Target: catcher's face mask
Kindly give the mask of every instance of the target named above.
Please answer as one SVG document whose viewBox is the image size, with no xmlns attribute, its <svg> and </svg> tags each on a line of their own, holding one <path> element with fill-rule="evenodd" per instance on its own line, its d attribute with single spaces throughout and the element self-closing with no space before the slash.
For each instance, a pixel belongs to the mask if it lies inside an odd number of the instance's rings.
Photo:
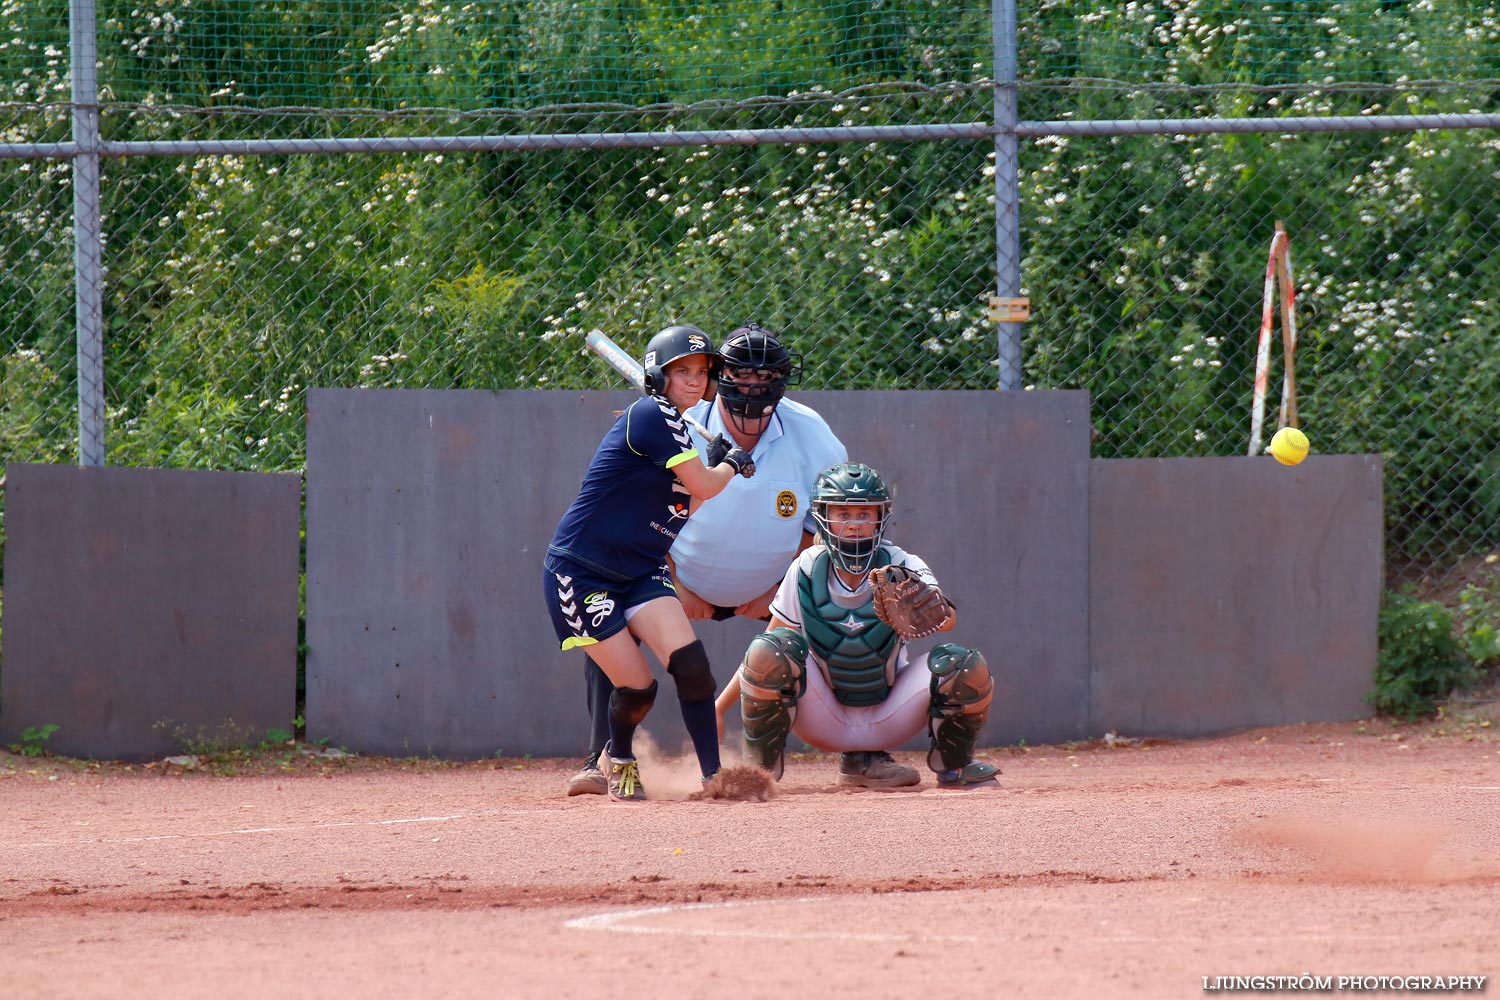
<svg viewBox="0 0 1500 1000">
<path fill-rule="evenodd" d="M 868 571 L 882 539 L 890 505 L 888 500 L 876 500 L 869 502 L 822 502 L 813 504 L 813 516 L 819 526 L 819 534 L 837 567 L 852 573 L 862 574 Z"/>
<path fill-rule="evenodd" d="M 812 490 L 811 512 L 818 525 L 818 535 L 838 567 L 850 573 L 863 574 L 869 570 L 877 553 L 891 509 L 890 491 L 879 473 L 867 465 L 850 462 L 828 468 L 817 477 Z M 837 529 L 833 513 L 836 508 L 839 512 Z M 865 524 L 874 526 L 867 530 Z"/>
</svg>

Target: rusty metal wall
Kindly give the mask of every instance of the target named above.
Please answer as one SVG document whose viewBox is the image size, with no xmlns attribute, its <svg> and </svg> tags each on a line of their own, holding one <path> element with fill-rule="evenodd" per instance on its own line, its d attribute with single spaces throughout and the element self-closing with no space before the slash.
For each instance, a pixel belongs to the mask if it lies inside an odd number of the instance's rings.
<svg viewBox="0 0 1500 1000">
<path fill-rule="evenodd" d="M 1353 719 L 1372 714 L 1362 697 L 1373 685 L 1382 566 L 1381 462 L 1378 455 L 1312 456 L 1295 468 L 1284 468 L 1270 458 L 1126 459 L 1092 461 L 1090 508 L 1091 733 L 1188 737 L 1252 726 Z"/>
<path fill-rule="evenodd" d="M 300 482 L 296 475 L 9 464 L 7 472 L 3 670 L 0 674 L 0 743 L 14 743 L 26 729 L 56 725 L 45 749 L 74 756 L 141 760 L 185 751 L 185 742 L 260 740 L 270 728 L 291 732 L 295 713 L 299 556 Z"/>
</svg>

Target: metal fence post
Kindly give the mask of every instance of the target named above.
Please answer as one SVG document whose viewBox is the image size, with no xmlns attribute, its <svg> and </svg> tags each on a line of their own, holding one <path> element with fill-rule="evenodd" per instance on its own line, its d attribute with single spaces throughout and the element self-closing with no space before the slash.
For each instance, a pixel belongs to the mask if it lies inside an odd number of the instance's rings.
<svg viewBox="0 0 1500 1000">
<path fill-rule="evenodd" d="M 994 0 L 992 9 L 995 68 L 994 106 L 995 194 L 997 280 L 996 295 L 1002 301 L 1019 297 L 1021 284 L 1020 267 L 1018 160 L 1018 138 L 1016 132 L 1018 116 L 1017 87 L 1017 20 L 1015 0 Z M 1021 323 L 1001 318 L 997 323 L 999 389 L 1022 389 Z"/>
<path fill-rule="evenodd" d="M 94 0 L 70 0 L 71 65 L 73 138 L 76 149 L 73 160 L 74 255 L 75 259 L 75 326 L 78 390 L 79 460 L 82 466 L 104 465 L 101 209 L 96 34 L 96 6 Z"/>
</svg>

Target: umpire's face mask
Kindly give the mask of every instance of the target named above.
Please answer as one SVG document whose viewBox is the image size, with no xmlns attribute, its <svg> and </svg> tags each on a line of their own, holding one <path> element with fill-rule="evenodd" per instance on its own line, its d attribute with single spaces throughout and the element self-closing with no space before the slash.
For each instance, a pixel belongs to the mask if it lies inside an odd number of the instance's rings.
<svg viewBox="0 0 1500 1000">
<path fill-rule="evenodd" d="M 787 372 L 773 369 L 732 367 L 727 365 L 720 372 L 718 391 L 736 429 L 744 433 L 759 433 L 784 395 L 787 387 Z"/>
</svg>

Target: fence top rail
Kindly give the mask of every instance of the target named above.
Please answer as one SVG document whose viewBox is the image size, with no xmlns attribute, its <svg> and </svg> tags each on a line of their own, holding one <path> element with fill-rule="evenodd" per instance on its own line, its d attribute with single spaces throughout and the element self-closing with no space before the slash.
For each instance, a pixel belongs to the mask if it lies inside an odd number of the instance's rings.
<svg viewBox="0 0 1500 1000">
<path fill-rule="evenodd" d="M 362 137 L 311 139 L 101 141 L 92 151 L 103 157 L 227 155 L 271 155 L 640 148 L 828 143 L 905 142 L 985 139 L 1010 132 L 1021 138 L 1162 134 L 1283 133 L 1473 129 L 1500 129 L 1500 113 L 1456 113 L 1452 114 L 1218 118 L 1019 121 L 1013 130 L 987 122 L 803 128 L 479 135 Z M 73 142 L 0 144 L 0 159 L 57 159 L 77 157 L 84 148 Z"/>
</svg>

